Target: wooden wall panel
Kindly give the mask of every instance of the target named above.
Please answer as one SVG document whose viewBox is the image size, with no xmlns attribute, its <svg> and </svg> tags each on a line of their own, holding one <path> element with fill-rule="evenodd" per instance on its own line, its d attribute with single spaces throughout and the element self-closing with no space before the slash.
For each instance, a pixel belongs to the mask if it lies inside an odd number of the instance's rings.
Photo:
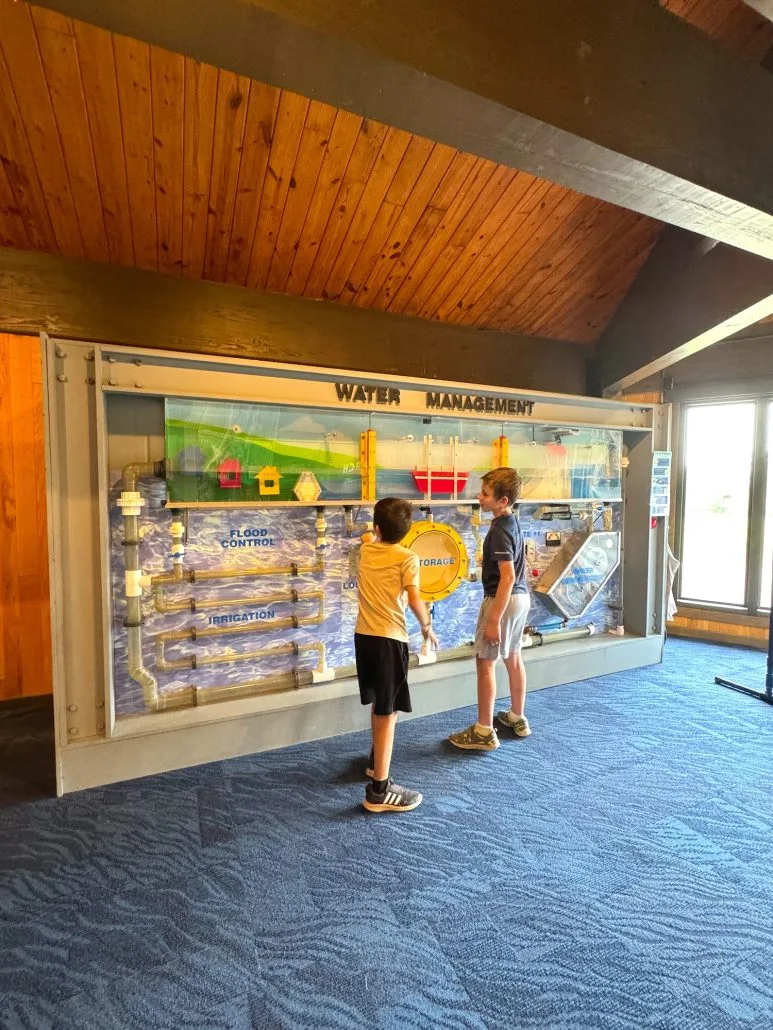
<svg viewBox="0 0 773 1030">
<path fill-rule="evenodd" d="M 438 306 L 447 294 L 457 267 L 463 264 L 467 248 L 472 245 L 475 256 L 488 235 L 496 231 L 513 206 L 519 203 L 535 180 L 531 177 L 497 165 L 494 172 L 466 210 L 461 208 L 459 212 L 460 217 L 442 253 L 423 277 L 410 297 L 406 295 L 403 309 L 406 314 L 414 314 L 420 317 L 432 317 Z"/>
<path fill-rule="evenodd" d="M 523 232 L 530 218 L 536 218 L 533 230 L 546 219 L 546 204 L 554 195 L 553 205 L 565 191 L 541 180 L 533 180 L 519 198 L 515 197 L 509 211 L 496 227 L 485 236 L 481 234 L 469 244 L 451 272 L 445 277 L 443 298 L 437 303 L 435 315 L 439 320 L 455 321 L 465 312 L 470 312 L 476 299 L 496 280 L 500 273 L 507 269 L 512 272 L 515 255 L 510 248 L 515 236 L 521 234 L 525 245 L 532 241 L 536 233 Z M 519 250 L 519 258 L 523 253 L 523 245 Z"/>
<path fill-rule="evenodd" d="M 410 134 L 394 128 L 389 128 L 371 174 L 364 189 L 360 192 L 353 216 L 344 235 L 339 252 L 334 261 L 323 290 L 323 295 L 331 299 L 339 299 L 344 292 L 353 290 L 349 278 L 363 244 L 369 235 L 376 220 L 380 206 L 385 200 L 404 159 L 408 155 L 412 138 Z M 414 162 L 415 154 L 411 152 L 409 160 Z"/>
<path fill-rule="evenodd" d="M 42 371 L 38 338 L 0 334 L 0 700 L 51 692 L 51 657 L 44 441 L 43 430 Z"/>
<path fill-rule="evenodd" d="M 405 278 L 389 300 L 388 310 L 409 314 L 420 305 L 427 292 L 439 283 L 443 274 L 452 264 L 451 249 L 456 241 L 457 251 L 460 238 L 471 221 L 470 213 L 474 210 L 479 215 L 484 216 L 501 193 L 515 179 L 516 173 L 512 169 L 502 168 L 481 158 L 476 164 L 473 172 L 449 203 L 441 219 Z"/>
<path fill-rule="evenodd" d="M 740 645 L 767 648 L 768 628 L 753 624 L 751 620 L 749 624 L 739 623 L 726 623 L 709 619 L 699 619 L 682 617 L 677 615 L 671 622 L 667 623 L 667 630 L 675 636 L 722 641 L 732 640 Z M 758 688 L 763 689 L 764 684 L 760 683 Z"/>
</svg>

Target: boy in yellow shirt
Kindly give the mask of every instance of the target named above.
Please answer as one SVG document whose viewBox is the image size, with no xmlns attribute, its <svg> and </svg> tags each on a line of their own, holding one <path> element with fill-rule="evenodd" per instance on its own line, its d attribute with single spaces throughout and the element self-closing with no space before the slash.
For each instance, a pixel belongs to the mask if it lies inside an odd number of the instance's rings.
<svg viewBox="0 0 773 1030">
<path fill-rule="evenodd" d="M 417 554 L 399 545 L 411 526 L 412 508 L 408 502 L 397 498 L 384 498 L 376 503 L 374 511 L 375 539 L 362 543 L 358 578 L 359 614 L 355 629 L 355 656 L 362 705 L 371 704 L 372 749 L 366 774 L 370 779 L 362 806 L 370 812 L 405 812 L 417 808 L 423 799 L 421 793 L 392 783 L 389 776 L 397 711 L 412 711 L 407 679 L 409 651 L 405 618 L 406 600 L 421 626 L 423 637 L 436 647 L 438 642 L 419 591 L 419 563 Z"/>
</svg>

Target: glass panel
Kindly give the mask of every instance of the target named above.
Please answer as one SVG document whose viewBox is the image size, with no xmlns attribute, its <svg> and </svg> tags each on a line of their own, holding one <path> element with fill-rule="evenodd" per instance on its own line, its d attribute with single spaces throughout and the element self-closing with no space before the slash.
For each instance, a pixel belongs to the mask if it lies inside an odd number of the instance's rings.
<svg viewBox="0 0 773 1030">
<path fill-rule="evenodd" d="M 360 432 L 368 424 L 358 412 L 306 409 L 231 402 L 166 399 L 166 431 L 167 481 L 170 501 L 248 502 L 327 499 L 358 499 L 361 495 L 360 456 Z"/>
<path fill-rule="evenodd" d="M 734 403 L 694 406 L 687 408 L 685 459 L 685 496 L 682 549 L 681 598 L 714 603 L 741 605 L 745 603 L 749 497 L 754 441 L 755 403 Z"/>
<path fill-rule="evenodd" d="M 767 478 L 761 580 L 760 608 L 770 608 L 773 590 L 773 402 L 768 407 L 767 438 L 766 442 L 767 460 Z"/>
<path fill-rule="evenodd" d="M 620 500 L 621 485 L 622 433 L 617 430 L 502 424 L 492 421 L 390 414 L 373 416 L 371 422 L 377 441 L 377 496 L 391 495 L 414 499 L 430 493 L 435 500 L 452 498 L 455 483 L 458 499 L 473 500 L 480 490 L 480 477 L 497 464 L 504 462 L 517 469 L 522 479 L 522 501 L 533 502 L 578 500 Z"/>
<path fill-rule="evenodd" d="M 480 477 L 493 466 L 505 463 L 517 468 L 523 481 L 522 501 L 620 500 L 622 435 L 618 430 L 504 423 L 486 420 L 407 414 L 373 414 L 363 411 L 320 410 L 234 402 L 168 398 L 166 402 L 166 446 L 168 498 L 173 502 L 245 502 L 301 500 L 360 500 L 364 486 L 360 446 L 369 446 L 375 456 L 375 494 L 419 500 L 475 500 L 480 489 Z M 361 434 L 373 430 L 366 442 Z"/>
</svg>

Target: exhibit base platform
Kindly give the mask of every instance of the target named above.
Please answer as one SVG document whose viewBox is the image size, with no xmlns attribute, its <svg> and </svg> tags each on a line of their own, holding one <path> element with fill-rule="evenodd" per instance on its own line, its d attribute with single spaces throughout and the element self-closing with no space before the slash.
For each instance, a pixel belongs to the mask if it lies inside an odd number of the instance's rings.
<svg viewBox="0 0 773 1030">
<path fill-rule="evenodd" d="M 57 791 L 61 794 L 261 752 L 365 729 L 369 724 L 369 709 L 361 707 L 355 678 L 286 693 L 225 703 L 202 710 L 179 711 L 128 717 L 116 721 L 113 737 L 70 744 L 58 750 Z M 621 637 L 605 634 L 582 640 L 560 642 L 524 650 L 530 691 L 576 682 L 661 662 L 664 644 L 662 636 Z M 460 659 L 452 662 L 415 668 L 410 676 L 414 713 L 400 718 L 414 718 L 475 704 L 475 659 Z M 504 668 L 498 664 L 498 697 L 508 693 Z M 195 719 L 206 714 L 206 722 Z"/>
</svg>

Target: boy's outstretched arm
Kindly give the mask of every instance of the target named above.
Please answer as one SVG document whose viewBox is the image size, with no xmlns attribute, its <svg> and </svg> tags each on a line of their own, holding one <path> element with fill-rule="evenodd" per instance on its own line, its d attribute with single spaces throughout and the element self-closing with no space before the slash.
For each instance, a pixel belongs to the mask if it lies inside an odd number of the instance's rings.
<svg viewBox="0 0 773 1030">
<path fill-rule="evenodd" d="M 430 641 L 433 647 L 438 648 L 439 644 L 438 639 L 432 628 L 430 617 L 425 604 L 421 598 L 419 588 L 412 585 L 405 588 L 409 605 L 420 624 L 424 638 Z"/>
</svg>

